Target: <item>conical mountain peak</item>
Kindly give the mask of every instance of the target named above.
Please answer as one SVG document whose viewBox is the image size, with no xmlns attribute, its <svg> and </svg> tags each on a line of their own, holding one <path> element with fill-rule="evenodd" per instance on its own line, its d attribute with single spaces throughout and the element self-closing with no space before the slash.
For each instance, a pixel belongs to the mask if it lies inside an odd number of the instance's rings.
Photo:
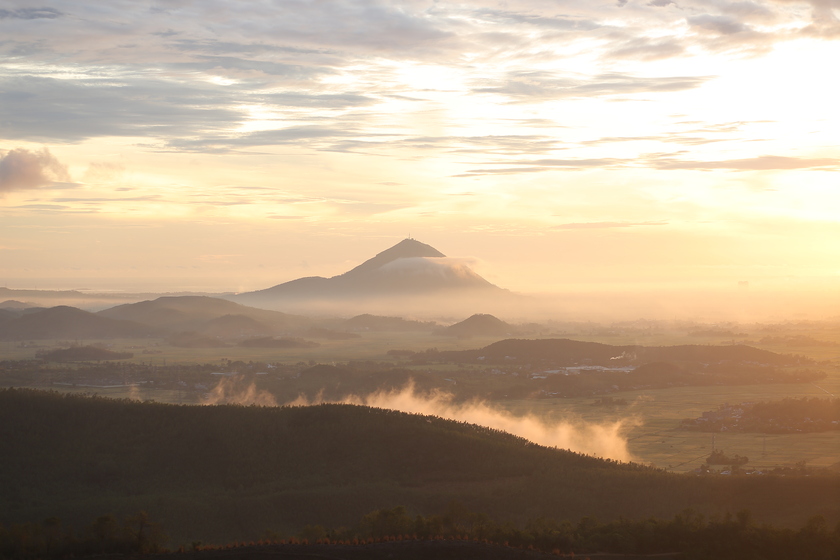
<svg viewBox="0 0 840 560">
<path fill-rule="evenodd" d="M 423 243 L 411 238 L 406 238 L 390 248 L 379 253 L 375 256 L 349 271 L 340 276 L 355 275 L 361 273 L 370 272 L 398 259 L 405 258 L 430 257 L 435 258 L 445 257 L 445 255 L 431 246 Z"/>
</svg>

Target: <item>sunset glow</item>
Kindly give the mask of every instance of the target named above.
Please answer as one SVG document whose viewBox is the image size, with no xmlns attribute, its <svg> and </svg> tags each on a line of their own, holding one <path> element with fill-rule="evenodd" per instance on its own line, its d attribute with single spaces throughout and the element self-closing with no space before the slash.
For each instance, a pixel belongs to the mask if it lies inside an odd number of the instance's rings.
<svg viewBox="0 0 840 560">
<path fill-rule="evenodd" d="M 840 58 L 840 2 L 815 0 L 554 2 L 424 1 L 145 2 L 60 0 L 41 5 L 11 0 L 0 11 L 0 282 L 10 288 L 240 291 L 264 288 L 299 277 L 339 274 L 409 235 L 458 258 L 469 258 L 474 269 L 496 285 L 523 293 L 591 293 L 744 294 L 816 317 L 837 315 L 840 250 L 840 139 L 840 110 L 836 63 Z"/>
</svg>

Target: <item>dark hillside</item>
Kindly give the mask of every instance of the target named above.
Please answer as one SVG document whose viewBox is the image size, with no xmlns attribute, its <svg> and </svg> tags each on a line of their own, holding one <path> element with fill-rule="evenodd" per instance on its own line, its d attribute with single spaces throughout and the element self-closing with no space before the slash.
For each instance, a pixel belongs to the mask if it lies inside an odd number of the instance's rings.
<svg viewBox="0 0 840 560">
<path fill-rule="evenodd" d="M 51 308 L 34 311 L 0 323 L 0 339 L 5 340 L 68 339 L 134 338 L 160 335 L 159 329 L 129 321 L 107 318 L 69 306 L 58 306 Z"/>
<path fill-rule="evenodd" d="M 248 329 L 264 330 L 269 327 L 275 330 L 305 327 L 310 321 L 304 317 L 273 311 L 269 311 L 241 305 L 227 300 L 204 296 L 164 296 L 157 299 L 116 306 L 99 312 L 101 316 L 117 319 L 130 320 L 172 331 L 200 331 L 207 328 L 211 331 L 215 328 L 224 327 L 227 322 L 234 322 L 230 317 L 236 317 L 240 321 L 251 319 Z M 228 317 L 220 322 L 219 318 Z"/>
<path fill-rule="evenodd" d="M 670 517 L 690 506 L 704 513 L 752 509 L 756 520 L 801 526 L 815 512 L 824 515 L 832 526 L 840 519 L 840 479 L 833 477 L 699 477 L 674 475 L 631 464 L 622 464 L 535 445 L 515 436 L 472 425 L 435 418 L 349 405 L 327 405 L 299 408 L 269 408 L 230 406 L 196 407 L 119 401 L 15 389 L 0 391 L 0 523 L 8 524 L 57 516 L 67 523 L 85 522 L 108 512 L 123 516 L 143 509 L 161 523 L 176 541 L 220 542 L 259 539 L 266 530 L 296 531 L 305 525 L 346 526 L 373 509 L 402 505 L 420 515 L 443 510 L 452 499 L 494 518 L 518 520 L 545 516 L 574 520 L 586 515 L 600 519 Z"/>
</svg>

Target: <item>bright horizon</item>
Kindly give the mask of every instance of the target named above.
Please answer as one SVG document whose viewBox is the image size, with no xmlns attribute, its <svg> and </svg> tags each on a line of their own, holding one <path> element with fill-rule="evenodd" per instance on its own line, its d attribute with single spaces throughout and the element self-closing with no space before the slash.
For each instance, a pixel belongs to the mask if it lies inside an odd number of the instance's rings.
<svg viewBox="0 0 840 560">
<path fill-rule="evenodd" d="M 15 288 L 151 291 L 243 291 L 261 289 L 303 276 L 337 275 L 410 236 L 470 265 L 493 284 L 521 293 L 684 295 L 703 293 L 735 298 L 746 289 L 779 313 L 838 316 L 840 264 L 840 144 L 835 61 L 840 60 L 840 4 L 820 0 L 552 2 L 353 2 L 92 2 L 65 0 L 32 7 L 31 2 L 5 2 L 0 14 L 0 285 Z"/>
</svg>

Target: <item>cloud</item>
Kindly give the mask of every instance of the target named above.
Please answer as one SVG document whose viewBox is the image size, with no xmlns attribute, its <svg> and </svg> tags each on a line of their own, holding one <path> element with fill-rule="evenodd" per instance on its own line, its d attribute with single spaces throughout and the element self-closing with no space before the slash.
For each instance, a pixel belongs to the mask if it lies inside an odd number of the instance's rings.
<svg viewBox="0 0 840 560">
<path fill-rule="evenodd" d="M 531 173 L 553 170 L 578 170 L 594 168 L 613 168 L 625 164 L 627 160 L 612 158 L 583 158 L 579 159 L 544 159 L 508 162 L 502 164 L 508 166 L 513 165 L 522 167 L 482 168 L 469 170 L 463 174 L 455 175 L 455 177 L 466 177 L 484 175 Z"/>
<path fill-rule="evenodd" d="M 350 107 L 368 106 L 377 103 L 377 99 L 367 96 L 350 93 L 340 93 L 336 94 L 326 93 L 319 94 L 309 93 L 283 92 L 285 93 L 267 94 L 262 96 L 265 101 L 272 104 L 287 107 L 299 107 L 333 109 L 340 109 Z"/>
<path fill-rule="evenodd" d="M 687 18 L 687 22 L 693 27 L 697 27 L 723 35 L 729 35 L 750 30 L 747 26 L 734 17 L 721 15 L 704 14 Z"/>
<path fill-rule="evenodd" d="M 658 77 L 643 77 L 617 73 L 596 75 L 590 77 L 563 75 L 541 71 L 520 71 L 509 73 L 502 81 L 501 85 L 475 88 L 475 93 L 492 93 L 506 96 L 521 102 L 544 101 L 569 98 L 583 97 L 587 98 L 620 94 L 674 92 L 697 88 L 711 78 L 706 76 Z"/>
<path fill-rule="evenodd" d="M 621 43 L 606 53 L 608 58 L 628 59 L 646 61 L 653 61 L 676 57 L 684 53 L 686 49 L 682 42 L 678 40 L 670 38 L 652 40 L 646 37 L 636 37 Z"/>
<path fill-rule="evenodd" d="M 38 151 L 30 151 L 22 148 L 18 148 L 7 152 L 0 159 L 0 193 L 14 190 L 33 189 L 48 185 L 57 181 L 69 181 L 69 176 L 66 166 L 61 163 L 45 147 Z"/>
<path fill-rule="evenodd" d="M 0 9 L 0 19 L 21 19 L 25 20 L 40 19 L 54 19 L 63 16 L 64 14 L 55 8 L 45 7 L 40 8 L 23 8 L 12 10 Z"/>
<path fill-rule="evenodd" d="M 723 170 L 746 171 L 793 170 L 840 170 L 840 159 L 832 158 L 803 158 L 769 155 L 751 158 L 715 161 L 696 161 L 672 159 L 668 157 L 656 156 L 650 159 L 653 167 L 665 170 Z"/>
<path fill-rule="evenodd" d="M 247 117 L 243 110 L 234 108 L 235 94 L 196 82 L 188 83 L 146 78 L 91 78 L 75 80 L 27 76 L 0 77 L 0 118 L 5 139 L 41 140 L 74 142 L 97 136 L 142 136 L 161 137 L 205 134 L 239 125 Z"/>
</svg>

